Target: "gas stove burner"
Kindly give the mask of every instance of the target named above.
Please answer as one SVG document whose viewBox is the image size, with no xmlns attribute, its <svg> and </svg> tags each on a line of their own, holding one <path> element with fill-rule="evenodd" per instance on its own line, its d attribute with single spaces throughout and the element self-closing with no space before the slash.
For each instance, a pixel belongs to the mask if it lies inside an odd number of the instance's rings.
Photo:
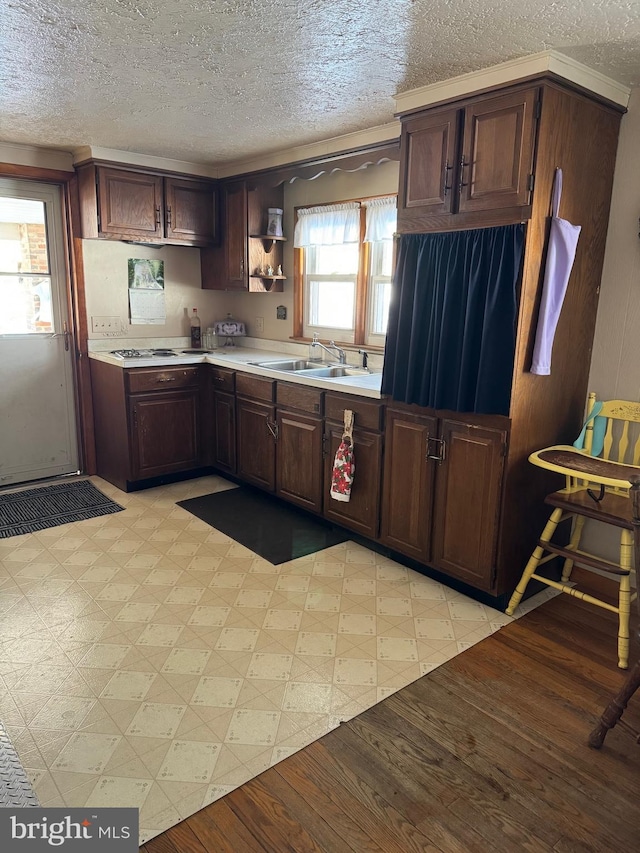
<svg viewBox="0 0 640 853">
<path fill-rule="evenodd" d="M 151 355 L 155 357 L 173 357 L 177 355 L 173 350 L 169 349 L 151 349 Z"/>
<path fill-rule="evenodd" d="M 111 354 L 115 355 L 122 358 L 136 358 L 143 357 L 143 352 L 135 349 L 121 349 L 119 350 L 111 351 Z"/>
</svg>

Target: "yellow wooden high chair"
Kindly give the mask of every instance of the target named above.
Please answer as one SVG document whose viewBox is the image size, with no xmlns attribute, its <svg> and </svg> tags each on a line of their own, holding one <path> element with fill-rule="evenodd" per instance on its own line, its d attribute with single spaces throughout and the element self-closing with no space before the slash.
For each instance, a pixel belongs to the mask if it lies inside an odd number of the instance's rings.
<svg viewBox="0 0 640 853">
<path fill-rule="evenodd" d="M 588 417 L 581 435 L 574 446 L 554 446 L 532 453 L 528 460 L 537 466 L 566 475 L 566 488 L 548 495 L 544 502 L 554 508 L 506 610 L 512 616 L 532 578 L 558 590 L 618 614 L 618 666 L 623 669 L 628 668 L 630 603 L 637 597 L 631 590 L 631 575 L 634 571 L 634 540 L 633 509 L 630 494 L 630 484 L 640 482 L 640 425 L 640 403 L 615 400 L 601 403 L 592 392 L 588 401 Z M 615 563 L 579 549 L 584 524 L 587 517 L 620 528 L 620 560 Z M 588 570 L 598 570 L 619 583 L 618 606 L 578 590 L 569 582 L 574 563 Z M 565 558 L 560 582 L 546 578 L 537 573 L 538 567 L 558 556 Z M 551 541 L 559 523 L 572 519 L 572 528 L 569 544 L 557 545 Z"/>
</svg>

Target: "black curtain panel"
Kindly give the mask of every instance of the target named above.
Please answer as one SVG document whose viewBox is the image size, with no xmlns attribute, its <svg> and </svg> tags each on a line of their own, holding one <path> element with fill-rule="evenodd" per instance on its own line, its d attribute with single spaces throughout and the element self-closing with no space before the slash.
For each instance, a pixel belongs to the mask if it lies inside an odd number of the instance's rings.
<svg viewBox="0 0 640 853">
<path fill-rule="evenodd" d="M 508 415 L 514 357 L 517 310 L 517 289 L 522 259 L 525 225 L 517 225 L 443 233 L 400 235 L 388 328 L 381 391 L 397 401 L 453 411 Z"/>
</svg>

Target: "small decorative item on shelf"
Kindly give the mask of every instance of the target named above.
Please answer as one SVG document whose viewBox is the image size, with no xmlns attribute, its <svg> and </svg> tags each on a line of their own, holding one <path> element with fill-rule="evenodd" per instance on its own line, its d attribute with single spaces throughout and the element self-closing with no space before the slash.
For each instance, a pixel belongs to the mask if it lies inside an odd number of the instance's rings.
<svg viewBox="0 0 640 853">
<path fill-rule="evenodd" d="M 272 266 L 270 264 L 267 268 L 267 276 L 270 277 L 274 275 L 274 271 Z"/>
<path fill-rule="evenodd" d="M 268 216 L 267 235 L 275 237 L 283 237 L 282 220 L 283 210 L 279 208 L 268 208 Z"/>
<path fill-rule="evenodd" d="M 234 338 L 246 335 L 246 331 L 244 322 L 236 321 L 229 312 L 225 320 L 216 322 L 214 326 L 216 336 L 227 337 L 224 346 L 235 346 Z"/>
<path fill-rule="evenodd" d="M 277 270 L 277 274 L 278 276 L 282 276 L 283 274 L 282 266 L 280 265 L 278 265 Z"/>
</svg>

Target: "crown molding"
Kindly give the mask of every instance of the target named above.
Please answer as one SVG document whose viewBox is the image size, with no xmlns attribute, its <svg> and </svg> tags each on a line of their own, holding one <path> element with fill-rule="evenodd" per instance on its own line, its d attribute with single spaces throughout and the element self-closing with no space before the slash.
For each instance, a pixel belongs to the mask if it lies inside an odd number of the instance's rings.
<svg viewBox="0 0 640 853">
<path fill-rule="evenodd" d="M 218 170 L 219 177 L 224 178 L 236 175 L 271 169 L 300 162 L 326 159 L 332 155 L 361 150 L 368 147 L 398 140 L 400 136 L 400 122 L 396 120 L 390 123 L 304 145 L 281 150 L 274 153 L 225 164 L 220 166 Z"/>
<path fill-rule="evenodd" d="M 630 88 L 556 51 L 550 50 L 520 58 L 408 91 L 396 94 L 396 112 L 400 114 L 436 103 L 453 100 L 483 89 L 488 89 L 547 72 L 559 76 L 612 102 L 626 108 L 629 100 Z"/>
<path fill-rule="evenodd" d="M 216 167 L 209 164 L 197 163 L 127 151 L 93 146 L 81 146 L 74 149 L 73 154 L 73 164 L 78 165 L 89 160 L 99 160 L 167 172 L 181 173 L 209 178 L 218 178 L 218 171 Z"/>
<path fill-rule="evenodd" d="M 0 162 L 30 167 L 73 172 L 74 168 L 72 155 L 70 151 L 6 142 L 0 142 Z"/>
</svg>

